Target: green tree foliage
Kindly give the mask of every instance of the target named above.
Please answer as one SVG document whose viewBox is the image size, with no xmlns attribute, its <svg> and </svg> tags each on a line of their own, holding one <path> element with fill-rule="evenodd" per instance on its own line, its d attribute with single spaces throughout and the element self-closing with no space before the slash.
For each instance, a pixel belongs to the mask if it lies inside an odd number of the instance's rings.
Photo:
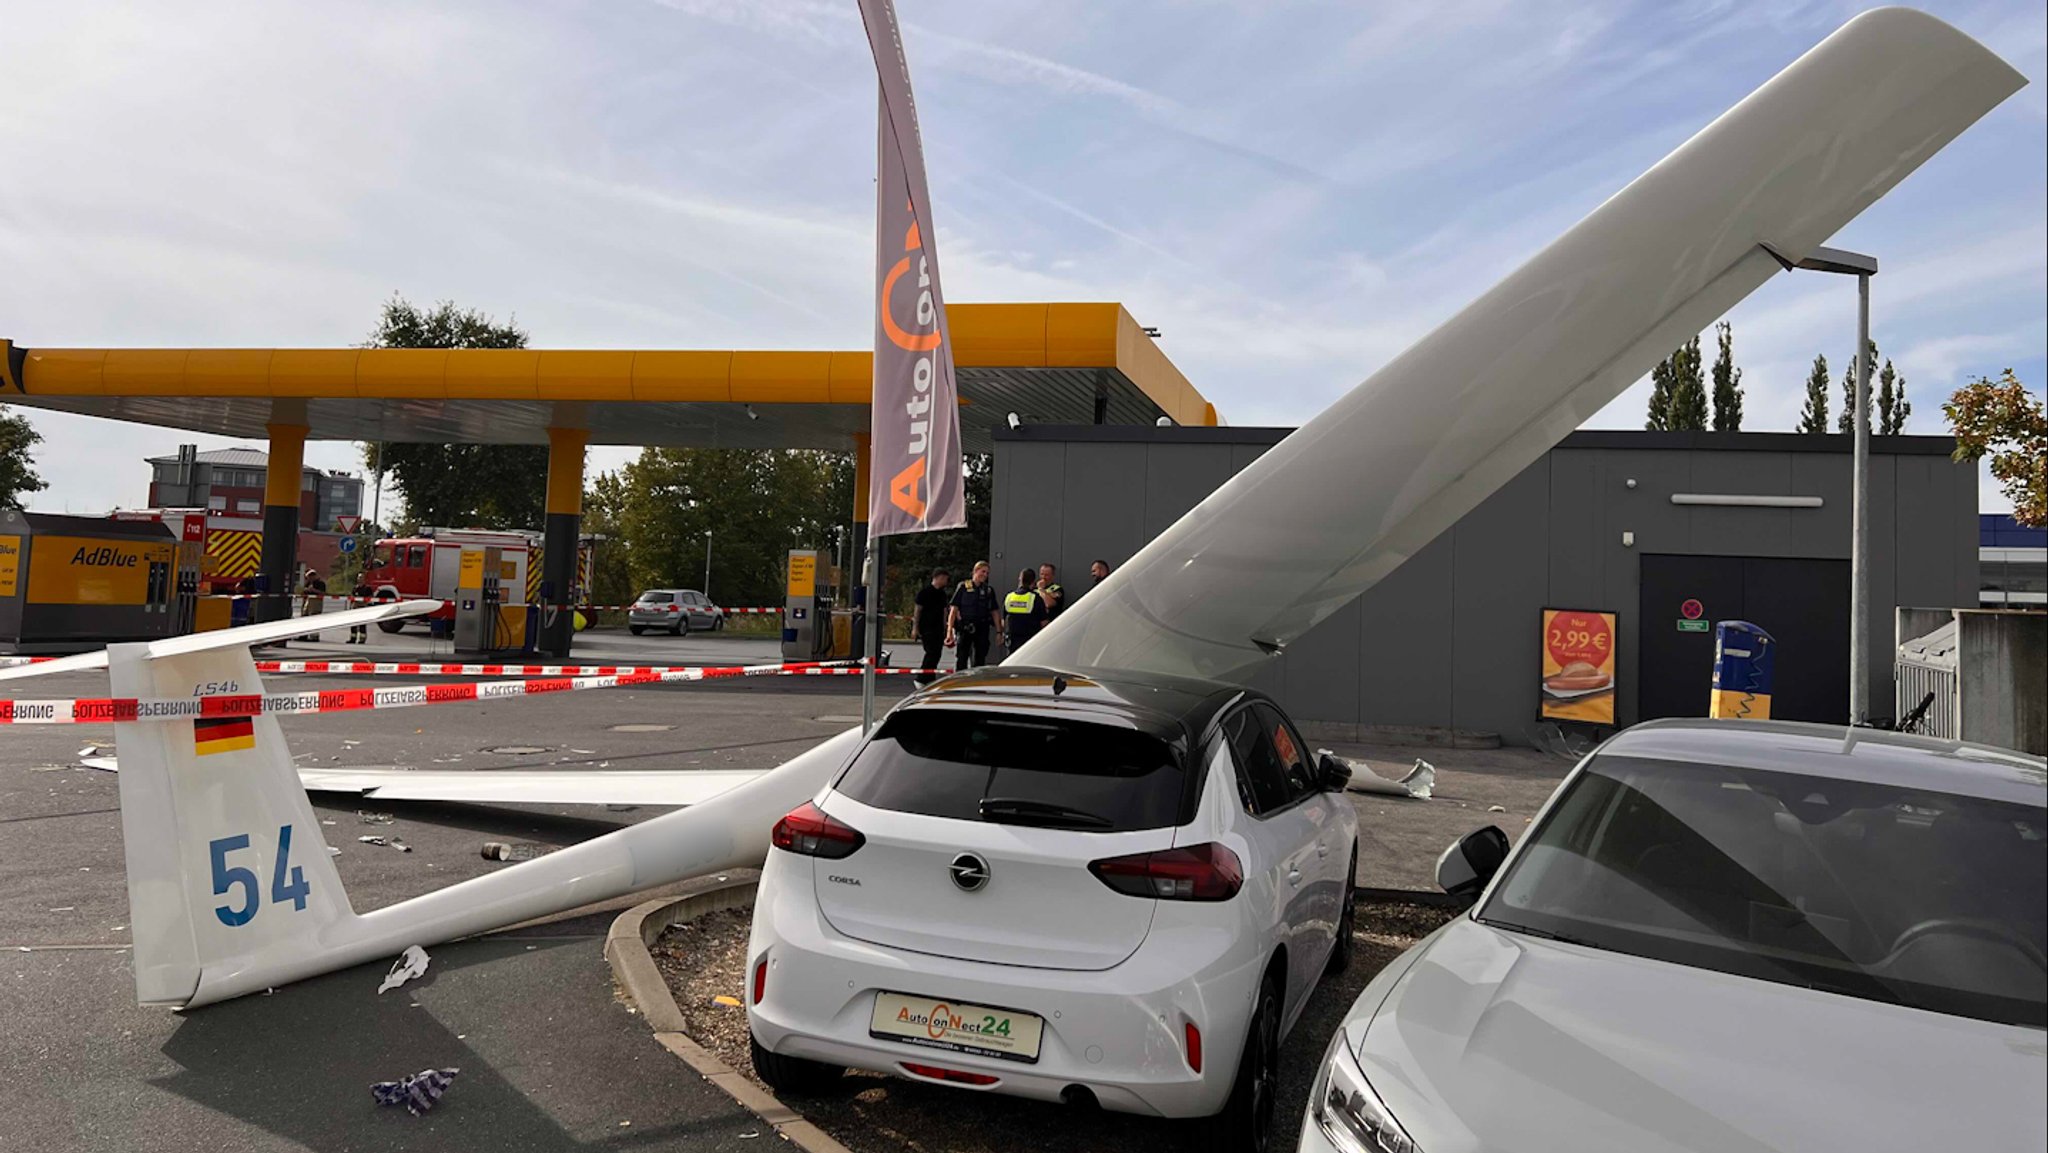
<svg viewBox="0 0 2048 1153">
<path fill-rule="evenodd" d="M 1906 399 L 1906 380 L 1903 374 L 1897 373 L 1891 361 L 1887 359 L 1878 375 L 1876 398 L 1877 416 L 1876 432 L 1881 435 L 1898 435 L 1904 432 L 1907 420 L 1912 411 L 1910 402 Z"/>
<path fill-rule="evenodd" d="M 596 531 L 616 532 L 619 547 L 603 550 L 621 556 L 629 589 L 702 585 L 707 530 L 711 535 L 711 599 L 732 607 L 781 605 L 788 549 L 800 547 L 832 549 L 851 517 L 852 467 L 845 454 L 792 450 L 741 450 L 649 448 L 614 477 L 601 478 L 595 495 Z M 600 572 L 599 587 L 611 578 Z"/>
<path fill-rule="evenodd" d="M 1652 391 L 1645 428 L 1666 431 L 1703 430 L 1708 427 L 1708 401 L 1702 370 L 1700 339 L 1696 336 L 1652 369 Z"/>
<path fill-rule="evenodd" d="M 1853 433 L 1855 428 L 1855 366 L 1852 358 L 1845 370 L 1841 382 L 1842 402 L 1837 421 L 1837 433 Z M 1878 353 L 1876 342 L 1870 341 L 1866 350 L 1867 357 L 1865 369 L 1868 392 L 1866 396 L 1866 416 L 1875 396 Z M 1877 427 L 1873 421 L 1872 428 Z"/>
<path fill-rule="evenodd" d="M 364 446 L 365 465 L 373 474 L 388 473 L 404 492 L 405 522 L 450 527 L 538 529 L 543 523 L 548 452 L 545 446 L 386 443 Z M 500 325 L 487 315 L 443 301 L 425 310 L 396 295 L 383 305 L 380 319 L 365 345 L 372 348 L 506 349 L 527 347 L 528 334 L 511 321 Z"/>
<path fill-rule="evenodd" d="M 0 508 L 20 508 L 22 495 L 43 490 L 48 486 L 33 469 L 32 448 L 43 439 L 33 428 L 25 417 L 9 414 L 4 407 L 0 407 Z"/>
<path fill-rule="evenodd" d="M 1716 326 L 1718 342 L 1717 357 L 1712 369 L 1713 389 L 1713 430 L 1725 432 L 1740 431 L 1742 422 L 1743 394 L 1741 385 L 1742 370 L 1734 365 L 1732 350 L 1732 325 L 1724 320 Z"/>
<path fill-rule="evenodd" d="M 1806 386 L 1805 400 L 1796 432 L 1822 435 L 1828 431 L 1829 389 L 1831 378 L 1830 370 L 1824 355 L 1816 355 Z"/>
<path fill-rule="evenodd" d="M 882 596 L 888 612 L 909 614 L 916 589 L 926 583 L 933 568 L 947 568 L 956 582 L 964 579 L 976 560 L 988 560 L 992 514 L 993 464 L 992 454 L 968 454 L 964 460 L 966 476 L 965 503 L 967 523 L 964 528 L 930 533 L 889 537 L 886 553 L 889 573 Z M 1006 558 L 1009 573 L 998 572 L 1000 588 L 1006 589 L 1014 583 L 1017 569 L 1053 558 Z M 1085 586 L 1085 567 L 1082 573 L 1062 572 L 1060 580 L 1072 590 L 1078 581 Z"/>
<path fill-rule="evenodd" d="M 2048 418 L 2042 401 L 2029 392 L 2009 367 L 1998 381 L 1982 377 L 1956 390 L 1942 407 L 1957 441 L 1954 459 L 1972 462 L 1991 455 L 1990 471 L 2014 505 L 2014 518 L 2023 525 L 2048 526 L 2048 444 Z"/>
</svg>

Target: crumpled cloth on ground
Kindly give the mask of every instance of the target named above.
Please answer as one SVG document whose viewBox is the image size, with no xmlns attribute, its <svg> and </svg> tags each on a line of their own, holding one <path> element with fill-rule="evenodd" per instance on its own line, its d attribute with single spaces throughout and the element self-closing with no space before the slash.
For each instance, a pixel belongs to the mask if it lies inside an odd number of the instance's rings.
<svg viewBox="0 0 2048 1153">
<path fill-rule="evenodd" d="M 460 1070 L 456 1068 L 428 1069 L 396 1081 L 376 1082 L 370 1088 L 378 1106 L 403 1106 L 416 1117 L 432 1108 L 446 1091 Z"/>
<path fill-rule="evenodd" d="M 1377 774 L 1366 761 L 1341 756 L 1326 750 L 1318 750 L 1323 754 L 1329 755 L 1351 769 L 1352 775 L 1346 787 L 1350 791 L 1426 800 L 1432 797 L 1436 769 L 1428 762 L 1418 758 L 1411 770 L 1396 780 L 1390 780 Z"/>
</svg>

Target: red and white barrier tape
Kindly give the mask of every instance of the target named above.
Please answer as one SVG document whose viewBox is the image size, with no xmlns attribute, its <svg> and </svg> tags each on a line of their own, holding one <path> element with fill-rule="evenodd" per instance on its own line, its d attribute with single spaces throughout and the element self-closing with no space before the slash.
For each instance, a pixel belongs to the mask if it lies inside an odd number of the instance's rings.
<svg viewBox="0 0 2048 1153">
<path fill-rule="evenodd" d="M 697 670 L 705 666 L 485 664 L 341 661 L 292 661 L 258 660 L 254 663 L 259 672 L 284 674 L 458 676 L 524 677 L 605 676 L 639 673 L 685 673 Z M 786 662 L 777 667 L 786 672 L 850 662 Z"/>
<path fill-rule="evenodd" d="M 489 681 L 467 684 L 417 685 L 375 689 L 347 689 L 275 694 L 229 694 L 173 698 L 97 698 L 42 700 L 0 700 L 0 724 L 123 723 L 266 715 L 298 715 L 417 707 L 425 705 L 503 699 L 591 689 L 774 675 L 858 674 L 860 669 L 789 668 L 777 665 L 691 668 L 683 671 Z M 889 669 L 876 669 L 877 674 L 904 675 L 941 670 Z"/>
</svg>

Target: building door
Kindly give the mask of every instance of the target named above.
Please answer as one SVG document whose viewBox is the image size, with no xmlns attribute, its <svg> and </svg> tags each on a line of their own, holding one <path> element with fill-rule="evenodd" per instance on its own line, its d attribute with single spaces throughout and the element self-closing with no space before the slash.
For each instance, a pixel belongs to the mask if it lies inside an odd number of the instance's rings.
<svg viewBox="0 0 2048 1153">
<path fill-rule="evenodd" d="M 1706 715 L 1712 679 L 1713 643 L 1712 622 L 1739 619 L 1761 626 L 1778 641 L 1772 707 L 1773 718 L 1842 723 L 1847 713 L 1849 567 L 1846 561 L 1784 558 L 1754 558 L 1647 554 L 1641 557 L 1639 610 L 1638 719 Z M 1689 631 L 1680 626 L 1687 600 L 1699 600 L 1707 631 Z"/>
</svg>

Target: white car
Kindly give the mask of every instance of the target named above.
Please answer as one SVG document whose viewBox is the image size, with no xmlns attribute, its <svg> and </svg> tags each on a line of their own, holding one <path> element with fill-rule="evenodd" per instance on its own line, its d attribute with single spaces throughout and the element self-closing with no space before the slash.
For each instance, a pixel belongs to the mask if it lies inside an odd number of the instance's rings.
<svg viewBox="0 0 2048 1153">
<path fill-rule="evenodd" d="M 1279 708 L 1258 693 L 1205 681 L 1002 666 L 949 677 L 894 709 L 824 791 L 777 824 L 759 890 L 748 953 L 748 1009 L 756 1071 L 775 1089 L 816 1092 L 850 1067 L 975 1090 L 1172 1118 L 1222 1116 L 1203 1130 L 1220 1148 L 1263 1149 L 1270 1134 L 1279 1045 L 1323 973 L 1348 961 L 1357 824 L 1340 763 L 1315 757 Z"/>
<path fill-rule="evenodd" d="M 1324 1153 L 1462 1153 L 1545 1150 L 1713 1153 L 2042 1149 L 2048 1142 L 2048 767 L 2040 758 L 1952 742 L 1784 722 L 1693 721 L 1642 724 L 1606 742 L 1569 775 L 1511 856 L 1504 833 L 1488 828 L 1454 845 L 1439 862 L 1439 881 L 1478 904 L 1395 960 L 1366 987 L 1325 1057 L 1299 1146 Z"/>
</svg>

